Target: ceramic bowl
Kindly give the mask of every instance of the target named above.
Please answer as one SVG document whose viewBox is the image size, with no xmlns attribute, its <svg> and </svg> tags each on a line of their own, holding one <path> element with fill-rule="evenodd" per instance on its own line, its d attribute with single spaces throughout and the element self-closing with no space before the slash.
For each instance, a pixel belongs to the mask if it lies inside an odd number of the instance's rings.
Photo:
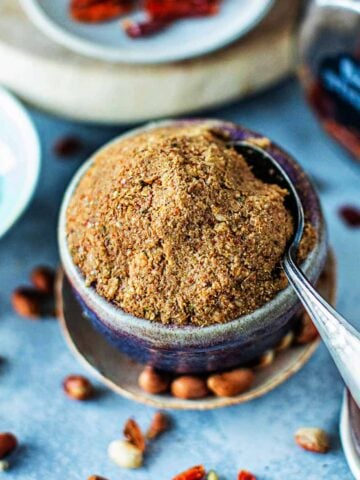
<svg viewBox="0 0 360 480">
<path fill-rule="evenodd" d="M 85 313 L 97 329 L 118 348 L 139 362 L 150 364 L 159 369 L 185 373 L 210 371 L 226 369 L 252 360 L 277 343 L 292 327 L 294 317 L 300 305 L 294 292 L 290 286 L 281 291 L 270 301 L 253 312 L 226 323 L 202 328 L 189 326 L 185 327 L 168 326 L 135 317 L 123 311 L 97 294 L 94 288 L 85 286 L 82 274 L 74 264 L 68 249 L 66 235 L 66 211 L 71 197 L 81 178 L 96 158 L 97 152 L 81 167 L 72 180 L 65 194 L 61 208 L 58 233 L 61 259 L 65 273 L 72 286 Z M 272 142 L 267 149 L 281 164 L 295 184 L 302 200 L 307 219 L 317 231 L 318 242 L 303 264 L 303 269 L 312 283 L 317 280 L 324 266 L 327 252 L 326 230 L 318 198 L 313 186 L 300 166 L 286 153 Z M 243 127 L 231 123 L 212 120 L 179 120 L 153 123 L 116 138 L 110 143 L 114 143 L 125 137 L 130 137 L 142 131 L 172 124 L 197 124 L 201 122 L 211 123 L 227 131 L 233 140 L 242 140 L 252 137 L 263 137 Z"/>
</svg>

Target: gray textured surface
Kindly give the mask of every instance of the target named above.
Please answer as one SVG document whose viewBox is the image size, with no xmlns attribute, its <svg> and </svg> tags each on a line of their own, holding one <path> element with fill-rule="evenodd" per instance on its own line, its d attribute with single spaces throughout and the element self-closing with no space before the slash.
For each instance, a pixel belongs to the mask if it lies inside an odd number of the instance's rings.
<svg viewBox="0 0 360 480">
<path fill-rule="evenodd" d="M 56 218 L 62 194 L 71 176 L 86 155 L 74 160 L 56 160 L 52 153 L 53 140 L 66 133 L 80 135 L 87 143 L 90 152 L 120 132 L 122 128 L 101 128 L 74 124 L 33 112 L 33 118 L 40 133 L 43 150 L 43 169 L 35 198 L 24 216 L 0 242 L 0 356 L 4 359 L 0 366 L 0 429 L 15 432 L 23 445 L 3 478 L 29 480 L 86 480 L 90 474 L 98 473 L 112 480 L 170 480 L 174 474 L 194 464 L 201 463 L 218 470 L 224 480 L 235 480 L 238 469 L 247 468 L 257 474 L 259 480 L 335 479 L 347 480 L 352 478 L 344 459 L 338 436 L 338 420 L 342 390 L 342 383 L 323 345 L 301 372 L 267 396 L 247 404 L 211 412 L 173 412 L 175 428 L 156 442 L 149 452 L 144 468 L 135 472 L 122 472 L 108 460 L 106 452 L 108 442 L 120 436 L 124 420 L 133 415 L 144 428 L 152 418 L 152 409 L 123 399 L 104 389 L 96 400 L 86 403 L 77 403 L 65 398 L 60 387 L 63 376 L 84 371 L 67 349 L 56 321 L 51 320 L 35 323 L 19 318 L 12 312 L 9 300 L 12 289 L 25 282 L 32 266 L 42 263 L 56 264 L 58 258 L 56 244 Z M 345 203 L 360 205 L 359 193 L 360 167 L 351 162 L 327 140 L 304 104 L 295 82 L 289 82 L 274 90 L 251 100 L 212 112 L 212 116 L 241 122 L 268 135 L 292 153 L 319 182 L 325 212 L 329 225 L 331 241 L 337 253 L 339 268 L 339 310 L 349 318 L 359 322 L 359 268 L 360 230 L 352 230 L 344 226 L 337 216 L 337 208 Z M 293 432 L 302 425 L 320 426 L 331 433 L 333 448 L 329 454 L 321 456 L 301 451 L 293 444 Z"/>
</svg>

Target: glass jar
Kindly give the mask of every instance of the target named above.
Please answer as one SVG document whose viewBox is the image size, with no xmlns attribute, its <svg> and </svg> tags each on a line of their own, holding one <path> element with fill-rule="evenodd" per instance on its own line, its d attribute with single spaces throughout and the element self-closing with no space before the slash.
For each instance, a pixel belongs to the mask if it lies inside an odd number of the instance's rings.
<svg viewBox="0 0 360 480">
<path fill-rule="evenodd" d="M 325 131 L 339 143 L 356 159 L 360 162 L 360 0 L 312 0 L 308 4 L 300 26 L 299 37 L 299 47 L 300 59 L 299 76 L 306 93 L 307 100 L 315 111 Z"/>
</svg>

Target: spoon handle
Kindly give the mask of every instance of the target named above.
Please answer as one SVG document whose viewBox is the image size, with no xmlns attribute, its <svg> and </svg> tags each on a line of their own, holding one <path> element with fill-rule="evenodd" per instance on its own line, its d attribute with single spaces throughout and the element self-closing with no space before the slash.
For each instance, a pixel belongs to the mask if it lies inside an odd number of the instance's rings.
<svg viewBox="0 0 360 480">
<path fill-rule="evenodd" d="M 298 296 L 314 323 L 327 346 L 338 368 L 356 403 L 360 406 L 360 334 L 350 325 L 348 321 L 337 312 L 330 304 L 326 302 L 312 286 L 301 270 L 295 263 L 289 250 L 285 256 L 283 263 L 283 267 L 289 281 L 295 290 Z"/>
</svg>

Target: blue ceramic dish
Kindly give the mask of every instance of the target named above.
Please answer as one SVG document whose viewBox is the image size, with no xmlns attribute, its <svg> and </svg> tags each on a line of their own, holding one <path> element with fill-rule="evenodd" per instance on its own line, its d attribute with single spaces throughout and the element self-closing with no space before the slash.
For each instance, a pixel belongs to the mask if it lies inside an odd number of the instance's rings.
<svg viewBox="0 0 360 480">
<path fill-rule="evenodd" d="M 86 315 L 90 318 L 96 328 L 118 348 L 139 362 L 150 364 L 160 369 L 185 373 L 223 370 L 251 360 L 273 346 L 291 329 L 294 317 L 300 305 L 294 292 L 290 286 L 280 292 L 270 301 L 255 311 L 227 323 L 202 328 L 190 327 L 167 326 L 130 315 L 98 295 L 93 287 L 86 287 L 81 272 L 74 264 L 68 249 L 66 235 L 66 212 L 69 201 L 81 178 L 97 156 L 97 152 L 78 171 L 68 187 L 61 208 L 58 233 L 61 259 L 66 274 Z M 318 242 L 303 264 L 303 269 L 310 280 L 314 283 L 319 276 L 325 263 L 327 249 L 326 230 L 318 198 L 313 186 L 301 168 L 290 156 L 272 142 L 267 149 L 283 166 L 295 184 L 302 200 L 307 219 L 317 231 Z M 122 138 L 132 136 L 144 130 L 172 124 L 211 123 L 227 131 L 233 140 L 242 140 L 252 137 L 263 137 L 243 127 L 227 122 L 203 120 L 185 120 L 154 123 L 132 131 L 115 139 L 111 143 L 117 142 Z"/>
</svg>

